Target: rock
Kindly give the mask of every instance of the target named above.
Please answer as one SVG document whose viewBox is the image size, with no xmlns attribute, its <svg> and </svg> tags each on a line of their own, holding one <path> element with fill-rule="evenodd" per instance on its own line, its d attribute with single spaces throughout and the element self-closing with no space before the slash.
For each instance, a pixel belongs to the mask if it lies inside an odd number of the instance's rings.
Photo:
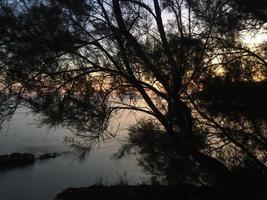
<svg viewBox="0 0 267 200">
<path fill-rule="evenodd" d="M 5 155 L 1 155 L 0 158 L 0 168 L 6 168 L 17 167 L 32 164 L 35 162 L 35 156 L 29 153 L 11 153 L 13 154 Z"/>
<path fill-rule="evenodd" d="M 40 155 L 38 159 L 40 160 L 44 160 L 52 158 L 55 158 L 61 155 L 62 154 L 56 153 L 49 153 L 41 155 Z"/>
<path fill-rule="evenodd" d="M 94 185 L 89 187 L 75 188 L 69 188 L 60 193 L 56 196 L 54 200 L 127 200 L 166 200 L 215 200 L 213 199 L 220 200 L 267 200 L 267 194 L 265 190 L 260 192 L 257 194 L 253 194 L 247 193 L 243 191 L 242 192 L 234 190 L 231 192 L 227 191 L 223 188 L 219 188 L 212 186 L 205 186 L 183 185 L 178 186 L 172 185 L 168 186 L 160 185 L 120 185 L 108 186 L 98 185 Z"/>
<path fill-rule="evenodd" d="M 69 188 L 58 194 L 55 198 L 55 200 L 117 200 L 145 200 L 149 199 L 170 200 L 187 200 L 191 199 L 206 200 L 214 200 L 212 199 L 222 200 L 229 199 L 222 195 L 217 196 L 219 191 L 214 188 L 210 187 L 183 186 L 155 186 L 143 185 L 129 186 L 125 185 L 121 186 L 120 185 L 112 186 L 95 186 L 97 185 L 85 188 Z"/>
</svg>

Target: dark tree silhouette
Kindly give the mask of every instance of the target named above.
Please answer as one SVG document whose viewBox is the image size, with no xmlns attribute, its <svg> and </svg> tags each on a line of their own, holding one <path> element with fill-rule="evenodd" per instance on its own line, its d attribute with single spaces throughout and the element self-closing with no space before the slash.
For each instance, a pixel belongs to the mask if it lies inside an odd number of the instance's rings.
<svg viewBox="0 0 267 200">
<path fill-rule="evenodd" d="M 266 89 L 266 84 L 256 90 L 245 97 L 241 90 L 253 90 L 256 81 L 263 80 L 266 75 L 266 63 L 264 51 L 254 50 L 243 44 L 240 35 L 241 31 L 255 30 L 255 23 L 247 24 L 245 18 L 238 18 L 241 11 L 235 9 L 231 1 L 223 0 L 184 0 L 154 0 L 150 2 L 139 0 L 52 0 L 29 1 L 25 0 L 19 2 L 1 1 L 0 6 L 0 53 L 1 87 L 0 106 L 1 122 L 9 118 L 21 104 L 31 107 L 34 111 L 43 113 L 43 122 L 55 125 L 61 123 L 78 131 L 78 136 L 86 140 L 91 145 L 105 133 L 112 114 L 119 110 L 131 110 L 145 113 L 160 124 L 160 129 L 175 143 L 174 147 L 184 156 L 197 163 L 214 175 L 221 184 L 231 186 L 230 182 L 233 180 L 232 165 L 242 161 L 241 157 L 249 157 L 261 170 L 266 172 L 266 114 L 257 110 L 264 105 L 262 89 Z M 206 138 L 205 148 L 199 148 L 197 138 Z M 243 99 L 250 98 L 254 96 L 253 102 Z M 256 103 L 256 113 L 251 112 Z M 237 98 L 230 96 L 235 93 Z M 243 94 L 238 96 L 238 91 Z M 257 104 L 258 100 L 263 103 Z"/>
<path fill-rule="evenodd" d="M 238 0 L 232 2 L 232 6 L 240 11 L 240 13 L 243 13 L 243 16 L 248 18 L 249 17 L 253 19 L 256 19 L 265 22 L 267 21 L 267 2 L 262 0 L 258 0 L 253 2 L 253 3 L 250 1 L 246 1 Z M 248 14 L 250 15 L 252 16 L 248 16 Z"/>
<path fill-rule="evenodd" d="M 129 139 L 127 143 L 121 146 L 118 152 L 114 154 L 114 158 L 119 159 L 125 156 L 136 156 L 139 164 L 143 169 L 147 173 L 151 176 L 151 183 L 154 184 L 181 185 L 211 185 L 215 184 L 213 175 L 208 173 L 208 171 L 196 162 L 191 156 L 184 152 L 184 148 L 177 148 L 176 143 L 161 130 L 159 125 L 150 120 L 143 120 L 138 123 L 129 129 Z M 199 149 L 204 149 L 206 145 L 204 137 L 197 136 L 199 137 L 194 138 Z"/>
<path fill-rule="evenodd" d="M 175 143 L 160 129 L 159 125 L 150 120 L 146 121 L 143 120 L 129 129 L 129 139 L 127 143 L 121 146 L 119 150 L 114 156 L 114 158 L 120 158 L 126 156 L 133 156 L 137 157 L 138 163 L 142 168 L 144 172 L 150 175 L 150 180 L 153 185 L 158 184 L 177 185 L 175 186 L 191 185 L 205 187 L 216 192 L 216 177 L 211 174 L 191 157 L 183 153 L 183 149 L 174 148 Z M 267 181 L 266 177 L 260 168 L 248 157 L 244 157 L 240 154 L 236 154 L 235 158 L 240 160 L 240 163 L 236 165 L 233 164 L 231 170 L 234 175 L 235 187 L 235 191 L 227 191 L 223 193 L 223 199 L 263 199 L 261 196 L 266 187 Z M 200 138 L 195 138 L 198 148 L 204 150 L 208 144 L 204 141 L 205 137 Z M 231 159 L 231 155 L 225 153 L 225 156 Z"/>
</svg>

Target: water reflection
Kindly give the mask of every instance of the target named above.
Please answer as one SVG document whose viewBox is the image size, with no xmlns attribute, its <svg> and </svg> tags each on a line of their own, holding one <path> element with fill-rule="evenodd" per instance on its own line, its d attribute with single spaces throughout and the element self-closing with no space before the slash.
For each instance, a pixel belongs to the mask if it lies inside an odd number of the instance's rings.
<svg viewBox="0 0 267 200">
<path fill-rule="evenodd" d="M 37 156 L 44 153 L 55 152 L 64 153 L 58 158 L 41 161 L 37 161 L 32 165 L 27 166 L 6 171 L 0 171 L 0 200 L 13 200 L 18 198 L 18 196 L 22 199 L 37 199 L 42 200 L 53 199 L 57 193 L 69 187 L 83 187 L 98 183 L 101 179 L 103 183 L 110 184 L 118 183 L 122 177 L 126 177 L 127 181 L 132 184 L 140 183 L 146 180 L 146 175 L 142 173 L 134 158 L 130 159 L 122 159 L 118 161 L 111 160 L 111 157 L 118 149 L 125 137 L 124 133 L 118 134 L 118 140 L 100 141 L 99 147 L 97 146 L 90 152 L 90 156 L 81 161 L 79 158 L 79 153 L 73 151 L 69 144 L 64 142 L 64 136 L 73 136 L 72 132 L 66 128 L 60 127 L 50 129 L 48 125 L 39 126 L 38 116 L 28 112 L 29 110 L 25 108 L 20 108 L 14 116 L 8 127 L 7 123 L 0 132 L 0 154 L 4 154 L 16 152 L 23 152 L 32 153 Z"/>
<path fill-rule="evenodd" d="M 18 198 L 18 196 L 22 199 L 36 199 L 45 200 L 54 199 L 56 194 L 69 187 L 87 187 L 93 184 L 97 184 L 101 178 L 102 182 L 108 184 L 118 183 L 121 177 L 127 172 L 127 178 L 131 184 L 137 183 L 142 181 L 144 176 L 138 170 L 134 165 L 134 161 L 125 160 L 116 164 L 109 159 L 109 155 L 104 151 L 98 153 L 96 152 L 91 154 L 90 158 L 83 162 L 80 162 L 75 155 L 69 154 L 65 154 L 57 159 L 49 160 L 43 162 L 39 161 L 33 165 L 26 167 L 12 170 L 4 173 L 0 173 L 0 198 L 4 200 L 13 200 Z"/>
</svg>

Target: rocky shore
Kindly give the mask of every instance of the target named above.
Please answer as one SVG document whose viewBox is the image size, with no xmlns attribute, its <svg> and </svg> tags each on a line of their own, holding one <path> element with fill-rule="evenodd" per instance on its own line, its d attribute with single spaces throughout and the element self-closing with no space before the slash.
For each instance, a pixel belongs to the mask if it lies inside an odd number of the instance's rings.
<svg viewBox="0 0 267 200">
<path fill-rule="evenodd" d="M 0 168 L 5 168 L 3 169 L 16 167 L 32 164 L 35 162 L 35 158 L 33 154 L 25 153 L 11 153 L 13 154 L 5 155 L 1 155 L 0 158 Z"/>
<path fill-rule="evenodd" d="M 190 186 L 151 186 L 147 185 L 129 186 L 103 186 L 95 185 L 90 187 L 84 188 L 69 188 L 58 194 L 55 198 L 55 200 L 151 200 L 194 200 L 192 199 L 199 200 L 250 200 L 251 198 L 239 192 L 233 193 L 229 193 L 225 191 L 220 190 L 213 187 L 199 187 L 188 185 Z M 254 196 L 253 200 L 262 200 L 267 199 L 265 195 L 261 196 Z"/>
<path fill-rule="evenodd" d="M 19 167 L 33 164 L 37 159 L 42 160 L 59 157 L 61 155 L 58 153 L 51 153 L 43 154 L 38 157 L 36 157 L 32 154 L 28 153 L 11 153 L 13 154 L 0 155 L 0 169 L 4 169 L 7 170 L 7 169 Z"/>
</svg>

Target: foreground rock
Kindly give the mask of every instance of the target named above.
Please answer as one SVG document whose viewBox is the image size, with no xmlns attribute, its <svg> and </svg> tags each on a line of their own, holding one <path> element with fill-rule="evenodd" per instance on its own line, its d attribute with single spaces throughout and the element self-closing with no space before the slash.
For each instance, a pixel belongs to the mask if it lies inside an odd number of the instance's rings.
<svg viewBox="0 0 267 200">
<path fill-rule="evenodd" d="M 181 186 L 156 186 L 140 185 L 138 186 L 93 186 L 86 188 L 71 188 L 67 189 L 56 196 L 55 200 L 189 200 L 193 199 L 198 200 L 230 200 L 238 200 L 251 199 L 243 194 L 231 194 L 221 190 L 217 190 L 216 188 L 212 187 Z M 252 199 L 262 200 L 265 198 L 258 198 L 256 197 Z"/>
<path fill-rule="evenodd" d="M 1 155 L 0 158 L 0 168 L 5 169 L 10 168 L 23 166 L 27 165 L 32 164 L 35 162 L 35 158 L 33 154 L 25 153 L 11 153 L 13 154 L 5 155 Z"/>
</svg>

